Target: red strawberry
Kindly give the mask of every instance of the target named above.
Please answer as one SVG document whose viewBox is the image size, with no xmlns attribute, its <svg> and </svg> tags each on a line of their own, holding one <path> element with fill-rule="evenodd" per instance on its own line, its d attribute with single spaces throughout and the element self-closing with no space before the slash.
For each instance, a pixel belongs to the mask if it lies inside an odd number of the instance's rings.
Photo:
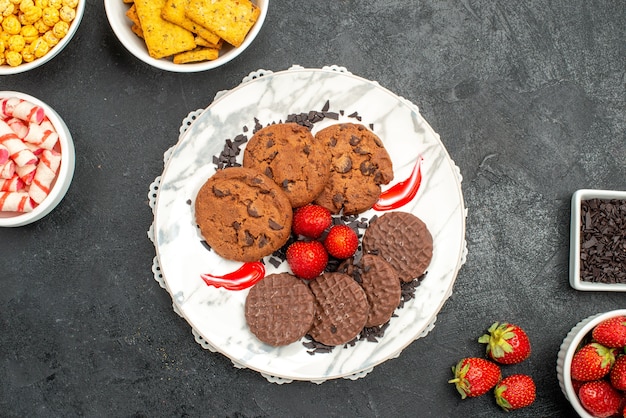
<svg viewBox="0 0 626 418">
<path fill-rule="evenodd" d="M 599 343 L 607 347 L 612 347 L 614 348 L 626 346 L 626 316 L 620 316 L 616 317 L 610 318 L 600 323 L 593 329 L 592 334 L 593 339 Z"/>
<path fill-rule="evenodd" d="M 453 379 L 449 380 L 449 383 L 454 383 L 458 392 L 460 393 L 462 398 L 480 396 L 486 393 L 490 390 L 497 384 L 501 377 L 501 372 L 498 365 L 488 360 L 480 358 L 471 357 L 469 358 L 464 358 L 451 368 L 454 375 Z"/>
<path fill-rule="evenodd" d="M 578 394 L 580 388 L 585 382 L 580 381 L 572 379 L 572 385 L 575 393 Z"/>
<path fill-rule="evenodd" d="M 617 414 L 621 405 L 622 395 L 605 380 L 597 380 L 595 381 L 587 382 L 581 386 L 579 393 L 579 399 L 583 407 L 592 415 L 600 418 L 613 416 Z"/>
<path fill-rule="evenodd" d="M 496 322 L 488 329 L 489 334 L 485 334 L 478 339 L 478 342 L 487 344 L 486 350 L 489 357 L 495 361 L 504 364 L 514 364 L 522 362 L 530 356 L 531 352 L 531 348 L 529 338 L 523 329 L 516 325 L 504 322 L 500 323 Z"/>
<path fill-rule="evenodd" d="M 330 211 L 324 207 L 312 204 L 308 204 L 295 210 L 293 214 L 292 226 L 292 230 L 294 234 L 303 236 L 314 239 L 319 238 L 322 234 L 332 223 L 332 219 Z"/>
<path fill-rule="evenodd" d="M 609 373 L 610 369 L 615 361 L 616 349 L 608 348 L 598 343 L 589 343 L 577 351 L 572 358 L 571 367 L 571 375 L 572 379 L 586 382 L 600 379 Z"/>
<path fill-rule="evenodd" d="M 531 405 L 536 400 L 536 387 L 534 381 L 530 376 L 522 374 L 513 374 L 500 381 L 496 386 L 494 391 L 497 404 L 507 411 L 518 409 Z"/>
<path fill-rule="evenodd" d="M 610 381 L 614 388 L 619 390 L 626 391 L 626 356 L 620 355 L 616 360 L 610 372 Z"/>
<path fill-rule="evenodd" d="M 286 259 L 294 275 L 304 279 L 312 279 L 323 273 L 328 261 L 328 255 L 323 245 L 318 241 L 296 241 L 287 248 L 286 255 Z"/>
<path fill-rule="evenodd" d="M 324 244 L 329 254 L 338 259 L 345 259 L 354 255 L 358 247 L 359 243 L 357 235 L 348 225 L 334 225 L 330 230 L 324 241 Z"/>
</svg>

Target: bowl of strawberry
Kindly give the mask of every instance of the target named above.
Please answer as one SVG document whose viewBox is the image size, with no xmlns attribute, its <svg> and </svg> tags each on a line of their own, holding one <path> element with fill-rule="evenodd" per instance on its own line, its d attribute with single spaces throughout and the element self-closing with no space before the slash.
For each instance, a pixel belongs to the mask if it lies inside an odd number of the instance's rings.
<svg viewBox="0 0 626 418">
<path fill-rule="evenodd" d="M 582 417 L 603 417 L 626 416 L 626 309 L 622 309 L 594 315 L 583 320 L 573 327 L 564 339 L 557 357 L 557 375 L 561 389 L 577 413 Z"/>
</svg>

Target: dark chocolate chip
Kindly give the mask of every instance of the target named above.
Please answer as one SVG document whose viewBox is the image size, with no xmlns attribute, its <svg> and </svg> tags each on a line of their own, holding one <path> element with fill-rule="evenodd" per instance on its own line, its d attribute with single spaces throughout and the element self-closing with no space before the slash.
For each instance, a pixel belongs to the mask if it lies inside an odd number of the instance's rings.
<svg viewBox="0 0 626 418">
<path fill-rule="evenodd" d="M 338 159 L 338 160 L 335 164 L 336 171 L 339 173 L 344 174 L 349 172 L 352 168 L 352 159 L 347 155 L 345 155 Z"/>
<path fill-rule="evenodd" d="M 261 213 L 260 215 L 256 207 L 251 203 L 247 206 L 247 214 L 254 218 L 258 218 L 261 217 Z"/>
<path fill-rule="evenodd" d="M 213 193 L 215 196 L 219 198 L 229 196 L 230 194 L 230 190 L 228 189 L 220 189 L 214 185 L 213 188 Z"/>
<path fill-rule="evenodd" d="M 335 205 L 339 206 L 343 205 L 344 201 L 344 198 L 342 194 L 338 193 L 334 195 L 332 200 Z"/>
<path fill-rule="evenodd" d="M 253 235 L 247 230 L 245 230 L 245 241 L 244 245 L 247 246 L 251 246 L 253 245 L 255 240 Z"/>
<path fill-rule="evenodd" d="M 271 218 L 270 218 L 268 222 L 270 229 L 275 230 L 282 230 L 284 227 L 285 226 L 275 221 Z"/>
</svg>

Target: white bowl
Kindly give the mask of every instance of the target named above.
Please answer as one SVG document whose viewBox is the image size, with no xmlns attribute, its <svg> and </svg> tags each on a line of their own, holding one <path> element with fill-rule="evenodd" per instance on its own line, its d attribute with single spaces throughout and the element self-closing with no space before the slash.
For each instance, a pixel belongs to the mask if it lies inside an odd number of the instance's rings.
<svg viewBox="0 0 626 418">
<path fill-rule="evenodd" d="M 125 14 L 130 6 L 121 0 L 104 0 L 106 12 L 110 25 L 117 37 L 127 50 L 140 60 L 156 68 L 173 72 L 199 72 L 216 68 L 232 60 L 239 55 L 251 44 L 258 34 L 265 20 L 269 5 L 269 0 L 252 0 L 260 9 L 260 14 L 258 19 L 250 30 L 241 46 L 236 48 L 224 42 L 220 55 L 216 60 L 193 63 L 179 64 L 175 64 L 168 58 L 156 59 L 149 55 L 144 41 L 131 31 L 131 22 Z"/>
<path fill-rule="evenodd" d="M 37 206 L 30 212 L 21 213 L 15 212 L 4 212 L 0 211 L 0 227 L 16 227 L 26 225 L 34 222 L 42 218 L 48 214 L 58 205 L 65 195 L 69 187 L 73 177 L 75 166 L 75 149 L 72 137 L 65 123 L 57 113 L 49 106 L 40 100 L 27 94 L 11 91 L 0 91 L 0 99 L 11 97 L 16 97 L 30 102 L 43 108 L 47 116 L 53 125 L 59 136 L 59 141 L 58 146 L 61 153 L 61 163 L 57 176 L 47 197 Z"/>
<path fill-rule="evenodd" d="M 75 34 L 79 26 L 84 15 L 86 4 L 86 0 L 79 0 L 76 10 L 76 15 L 74 19 L 71 23 L 67 34 L 58 43 L 58 44 L 51 48 L 49 52 L 40 58 L 38 58 L 29 63 L 23 63 L 16 67 L 12 67 L 6 64 L 0 66 L 0 76 L 22 73 L 38 67 L 46 63 L 59 54 L 68 44 Z"/>
<path fill-rule="evenodd" d="M 626 292 L 626 284 L 616 283 L 612 284 L 591 282 L 581 280 L 580 276 L 581 264 L 580 260 L 581 238 L 581 202 L 585 200 L 596 199 L 609 200 L 613 199 L 622 200 L 626 200 L 626 191 L 595 190 L 591 189 L 582 189 L 575 192 L 572 197 L 571 204 L 570 245 L 570 262 L 569 275 L 570 285 L 577 290 L 586 291 L 613 291 Z"/>
<path fill-rule="evenodd" d="M 581 418 L 594 418 L 585 409 L 580 402 L 572 384 L 571 373 L 571 361 L 581 342 L 593 329 L 597 325 L 604 320 L 621 315 L 626 315 L 626 309 L 621 309 L 593 315 L 581 321 L 573 327 L 564 339 L 560 347 L 560 350 L 557 356 L 557 364 L 556 368 L 558 381 L 562 391 Z"/>
</svg>

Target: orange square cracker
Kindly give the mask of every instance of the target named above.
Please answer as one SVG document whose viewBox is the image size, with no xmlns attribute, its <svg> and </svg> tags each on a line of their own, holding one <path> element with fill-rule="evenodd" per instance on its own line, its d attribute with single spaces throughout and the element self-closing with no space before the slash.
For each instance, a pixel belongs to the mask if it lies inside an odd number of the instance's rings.
<svg viewBox="0 0 626 418">
<path fill-rule="evenodd" d="M 162 17 L 166 20 L 181 26 L 203 38 L 213 45 L 217 45 L 220 40 L 219 36 L 197 23 L 188 18 L 185 14 L 185 9 L 190 0 L 166 0 L 165 5 L 162 11 Z"/>
<path fill-rule="evenodd" d="M 145 42 L 150 56 L 157 59 L 167 57 L 175 54 L 193 49 L 196 47 L 193 33 L 176 24 L 164 20 L 161 15 L 166 0 L 136 0 L 134 1 L 141 26 Z"/>
<path fill-rule="evenodd" d="M 218 35 L 228 43 L 236 47 L 240 46 L 243 42 L 247 34 L 257 20 L 260 14 L 260 9 L 249 0 L 189 0 L 185 12 L 188 17 L 192 20 Z"/>
</svg>

